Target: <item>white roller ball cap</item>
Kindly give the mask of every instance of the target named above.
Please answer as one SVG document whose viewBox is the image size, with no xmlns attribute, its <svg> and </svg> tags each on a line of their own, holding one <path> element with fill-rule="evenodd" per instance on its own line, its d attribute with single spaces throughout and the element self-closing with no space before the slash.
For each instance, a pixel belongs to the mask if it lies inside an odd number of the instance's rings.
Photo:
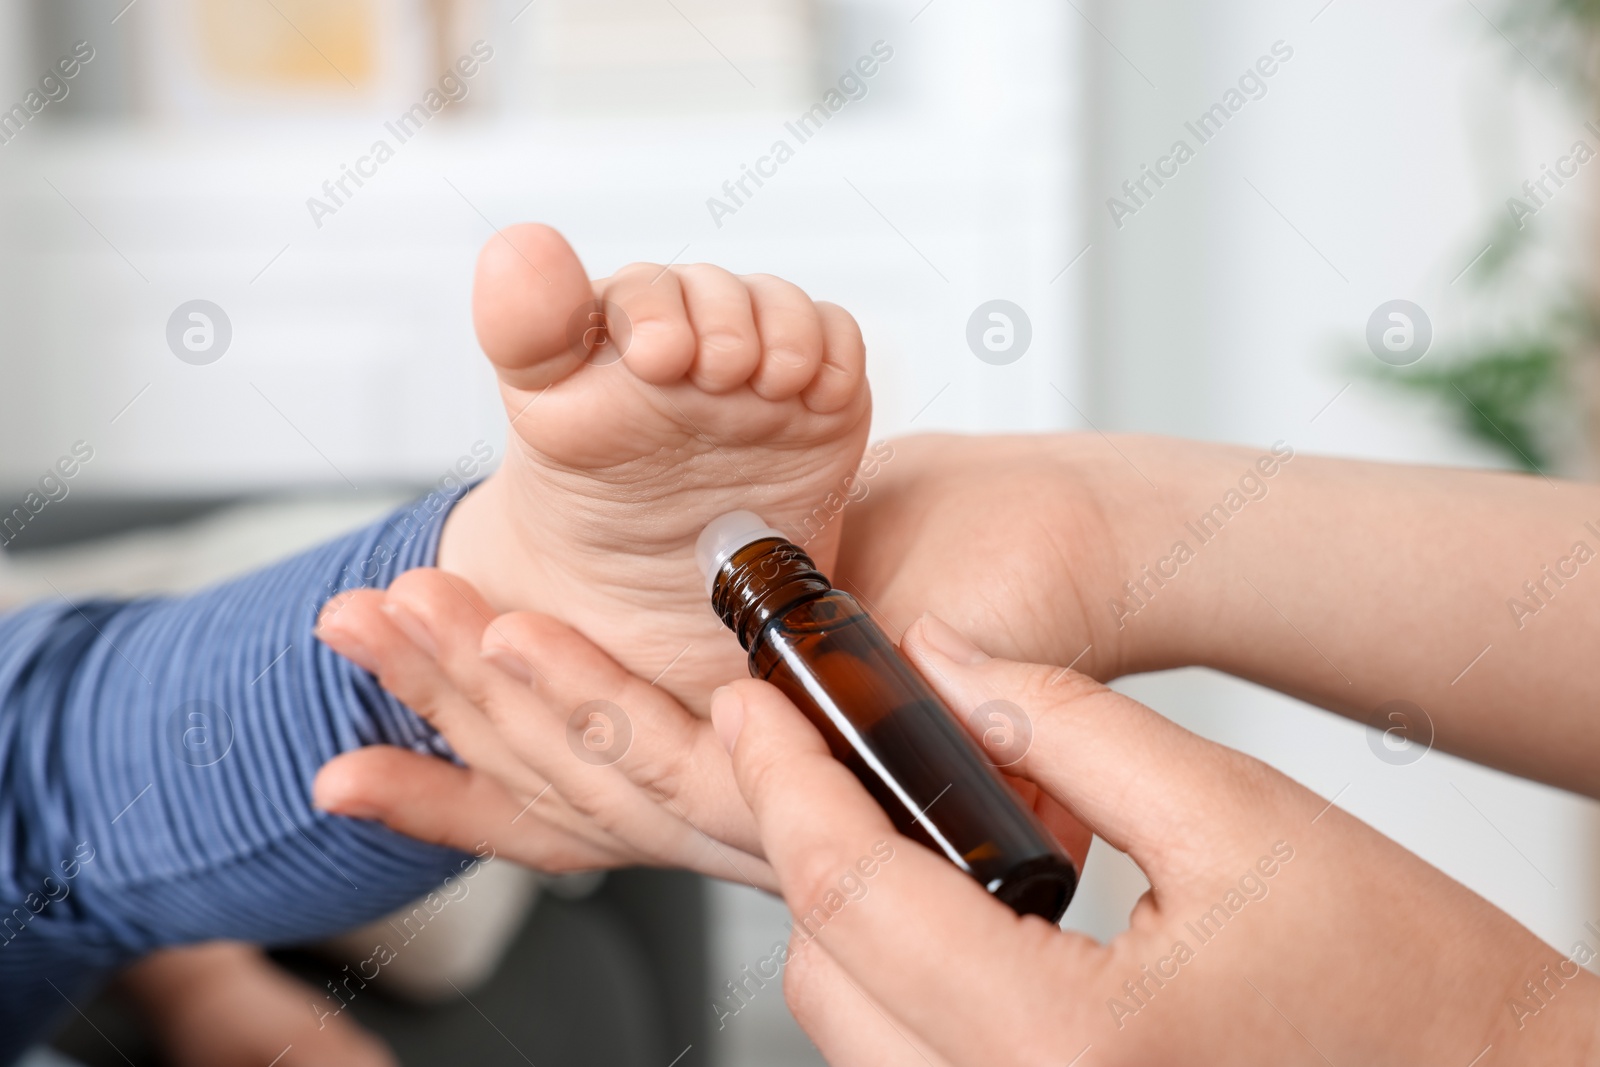
<svg viewBox="0 0 1600 1067">
<path fill-rule="evenodd" d="M 741 549 L 757 541 L 774 538 L 787 540 L 786 535 L 768 525 L 753 512 L 742 510 L 727 513 L 711 521 L 704 529 L 697 540 L 695 551 L 696 562 L 705 578 L 708 597 L 713 590 L 716 576 L 724 564 Z"/>
</svg>

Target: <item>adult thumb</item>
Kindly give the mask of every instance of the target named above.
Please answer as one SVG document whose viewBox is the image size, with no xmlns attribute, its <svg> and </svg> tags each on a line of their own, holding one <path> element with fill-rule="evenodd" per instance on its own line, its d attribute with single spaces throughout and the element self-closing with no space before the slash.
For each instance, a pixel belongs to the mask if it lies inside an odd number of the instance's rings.
<svg viewBox="0 0 1600 1067">
<path fill-rule="evenodd" d="M 1208 843 L 1254 819 L 1251 810 L 1260 797 L 1257 788 L 1278 775 L 1256 761 L 1192 734 L 1143 705 L 1069 669 L 991 658 L 939 618 L 926 614 L 908 629 L 901 645 L 908 657 L 1007 773 L 1033 781 L 1113 846 L 1130 854 L 1154 881 L 1160 872 L 1181 877 L 1191 866 L 1207 862 Z"/>
</svg>

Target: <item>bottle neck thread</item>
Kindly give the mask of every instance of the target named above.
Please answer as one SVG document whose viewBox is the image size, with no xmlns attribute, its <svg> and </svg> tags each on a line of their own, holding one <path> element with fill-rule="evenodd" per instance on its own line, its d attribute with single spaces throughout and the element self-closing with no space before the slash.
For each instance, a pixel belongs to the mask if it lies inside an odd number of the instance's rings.
<svg viewBox="0 0 1600 1067">
<path fill-rule="evenodd" d="M 808 555 L 792 542 L 779 538 L 766 538 L 741 548 L 718 571 L 712 588 L 712 606 L 726 626 L 735 633 L 744 649 L 748 651 L 769 621 L 798 603 L 829 592 L 832 586 Z"/>
</svg>

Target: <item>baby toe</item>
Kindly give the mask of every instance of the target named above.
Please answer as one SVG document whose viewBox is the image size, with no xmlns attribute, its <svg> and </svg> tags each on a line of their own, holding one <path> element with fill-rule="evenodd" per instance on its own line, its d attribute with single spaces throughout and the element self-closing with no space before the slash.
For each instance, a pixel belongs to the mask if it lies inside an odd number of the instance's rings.
<svg viewBox="0 0 1600 1067">
<path fill-rule="evenodd" d="M 765 399 L 773 401 L 785 400 L 799 393 L 815 377 L 823 356 L 824 338 L 821 320 L 813 301 L 796 285 L 768 275 L 751 275 L 743 279 L 750 292 L 762 349 L 761 362 L 749 381 L 754 391 Z"/>
<path fill-rule="evenodd" d="M 629 370 L 643 380 L 660 386 L 681 379 L 692 365 L 696 354 L 696 338 L 690 322 L 680 279 L 674 271 L 656 264 L 636 263 L 622 269 L 607 282 L 603 296 L 604 300 L 619 307 L 626 318 L 627 339 L 623 360 Z"/>
<path fill-rule="evenodd" d="M 520 224 L 506 229 L 491 237 L 479 254 L 473 290 L 473 320 L 479 342 L 502 380 L 516 389 L 540 389 L 572 372 L 583 360 L 583 352 L 574 352 L 568 325 L 575 311 L 593 298 L 590 282 L 579 259 L 563 237 L 551 227 L 535 224 Z"/>
<path fill-rule="evenodd" d="M 821 319 L 825 341 L 821 363 L 816 375 L 802 392 L 802 400 L 810 410 L 819 414 L 830 414 L 843 410 L 865 395 L 867 388 L 864 341 L 858 324 L 847 311 L 835 304 L 820 302 L 816 305 Z"/>
<path fill-rule="evenodd" d="M 713 394 L 725 393 L 741 385 L 748 380 L 760 361 L 761 347 L 749 291 L 738 277 L 719 268 L 704 263 L 677 269 L 690 322 L 696 336 L 696 353 L 689 374 L 690 381 L 699 388 Z"/>
</svg>

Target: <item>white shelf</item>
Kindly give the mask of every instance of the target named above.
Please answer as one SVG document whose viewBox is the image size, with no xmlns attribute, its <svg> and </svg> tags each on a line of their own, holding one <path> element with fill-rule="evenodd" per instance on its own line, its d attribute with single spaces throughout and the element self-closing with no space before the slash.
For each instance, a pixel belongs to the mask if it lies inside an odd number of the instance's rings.
<svg viewBox="0 0 1600 1067">
<path fill-rule="evenodd" d="M 535 219 L 560 226 L 597 274 L 634 260 L 700 260 L 783 275 L 857 313 L 868 336 L 879 433 L 932 428 L 1017 429 L 1063 426 L 1071 411 L 1047 382 L 1077 391 L 1075 274 L 1050 283 L 1077 251 L 1068 17 L 1043 2 L 1011 0 L 1017 17 L 1003 23 L 958 5 L 920 16 L 853 6 L 854 37 L 890 37 L 896 55 L 852 102 L 802 145 L 786 125 L 799 111 L 784 108 L 694 116 L 499 120 L 442 114 L 401 145 L 379 115 L 99 127 L 40 122 L 0 153 L 0 374 L 0 488 L 25 484 L 79 437 L 98 449 L 81 482 L 87 491 L 177 493 L 400 479 L 431 481 L 480 437 L 499 443 L 504 417 L 470 327 L 472 262 L 494 226 Z M 1014 299 L 1033 317 L 1033 350 L 1008 368 L 981 364 L 965 347 L 965 320 L 980 301 Z M 165 321 L 180 302 L 214 300 L 231 318 L 235 339 L 223 359 L 202 368 L 178 362 L 164 343 Z M 795 155 L 719 228 L 705 203 L 784 137 Z M 318 228 L 305 202 L 384 137 L 396 153 Z M 1017 25 L 1050 29 L 1016 39 Z"/>
</svg>

